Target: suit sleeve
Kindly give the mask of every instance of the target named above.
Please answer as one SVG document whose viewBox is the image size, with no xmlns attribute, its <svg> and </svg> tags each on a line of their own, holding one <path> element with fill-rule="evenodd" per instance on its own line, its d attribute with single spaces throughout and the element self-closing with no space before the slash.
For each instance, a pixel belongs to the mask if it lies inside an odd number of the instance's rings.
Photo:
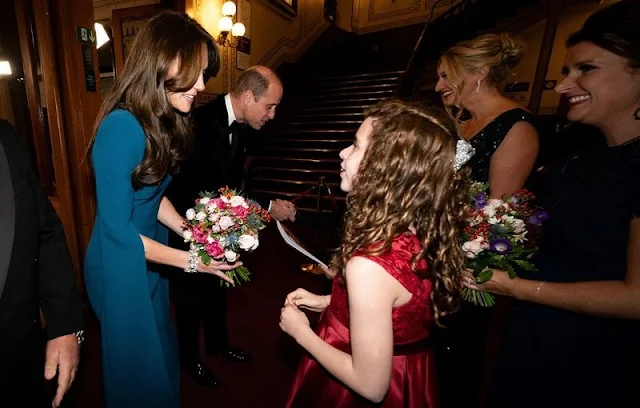
<svg viewBox="0 0 640 408">
<path fill-rule="evenodd" d="M 14 151 L 22 156 L 22 160 L 28 168 L 30 182 L 37 204 L 40 233 L 39 242 L 38 265 L 39 299 L 47 324 L 47 335 L 49 339 L 77 332 L 83 329 L 83 308 L 75 277 L 74 267 L 70 256 L 64 231 L 59 218 L 43 189 L 40 181 L 22 151 L 16 134 L 12 126 L 7 126 L 8 132 L 15 142 Z"/>
</svg>

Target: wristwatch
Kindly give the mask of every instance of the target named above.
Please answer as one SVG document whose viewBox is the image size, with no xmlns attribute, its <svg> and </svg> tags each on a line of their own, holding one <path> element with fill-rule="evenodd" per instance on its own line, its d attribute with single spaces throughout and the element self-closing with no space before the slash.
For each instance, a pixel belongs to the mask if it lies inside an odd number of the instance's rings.
<svg viewBox="0 0 640 408">
<path fill-rule="evenodd" d="M 84 335 L 84 330 L 81 330 L 73 334 L 76 336 L 78 343 L 78 344 L 82 344 L 84 341 L 85 340 Z"/>
</svg>

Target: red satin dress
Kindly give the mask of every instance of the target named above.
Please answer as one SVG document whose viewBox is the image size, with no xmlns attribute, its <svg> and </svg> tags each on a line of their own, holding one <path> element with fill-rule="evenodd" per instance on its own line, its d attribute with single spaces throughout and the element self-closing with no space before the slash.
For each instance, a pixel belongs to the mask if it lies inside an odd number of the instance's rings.
<svg viewBox="0 0 640 408">
<path fill-rule="evenodd" d="M 427 338 L 430 330 L 432 315 L 430 304 L 431 281 L 420 279 L 411 269 L 411 257 L 420 250 L 420 243 L 414 234 L 406 233 L 397 236 L 393 241 L 391 250 L 383 255 L 366 257 L 380 265 L 414 295 L 407 304 L 393 309 L 392 316 L 394 340 L 394 351 L 390 387 L 384 400 L 378 404 L 370 402 L 349 389 L 320 365 L 308 353 L 304 356 L 298 368 L 286 406 L 300 408 L 318 407 L 327 408 L 378 407 L 399 408 L 403 407 L 420 408 L 431 408 L 439 406 L 437 395 L 434 355 Z M 326 342 L 336 348 L 347 353 L 351 353 L 349 337 L 349 315 L 347 291 L 342 278 L 338 276 L 333 282 L 331 303 L 322 315 L 315 332 Z M 421 261 L 419 267 L 426 268 L 426 262 Z"/>
</svg>

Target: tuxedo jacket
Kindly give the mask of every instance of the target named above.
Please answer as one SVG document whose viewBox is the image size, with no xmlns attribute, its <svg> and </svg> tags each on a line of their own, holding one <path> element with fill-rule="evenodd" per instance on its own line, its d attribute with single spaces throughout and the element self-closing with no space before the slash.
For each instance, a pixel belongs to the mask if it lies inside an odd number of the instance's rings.
<svg viewBox="0 0 640 408">
<path fill-rule="evenodd" d="M 245 163 L 247 158 L 251 153 L 254 143 L 255 131 L 247 127 L 241 127 L 237 132 L 237 143 L 232 145 L 229 141 L 230 131 L 228 120 L 228 114 L 224 99 L 225 94 L 218 96 L 213 100 L 193 110 L 194 143 L 180 169 L 179 173 L 174 176 L 166 194 L 178 212 L 184 216 L 187 209 L 193 207 L 194 201 L 202 191 L 216 192 L 221 187 L 228 186 L 242 191 L 245 186 Z"/>
<path fill-rule="evenodd" d="M 83 328 L 83 311 L 81 299 L 76 284 L 74 269 L 69 253 L 63 229 L 60 221 L 20 146 L 16 133 L 9 122 L 0 120 L 0 355 L 10 353 L 35 329 L 40 327 L 40 307 L 43 312 L 47 325 L 47 335 L 48 339 L 77 332 Z"/>
</svg>

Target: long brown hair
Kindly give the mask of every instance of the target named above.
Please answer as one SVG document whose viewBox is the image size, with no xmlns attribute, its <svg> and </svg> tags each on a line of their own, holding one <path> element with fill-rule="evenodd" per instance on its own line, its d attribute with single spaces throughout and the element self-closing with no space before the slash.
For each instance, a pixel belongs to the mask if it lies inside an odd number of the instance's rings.
<svg viewBox="0 0 640 408">
<path fill-rule="evenodd" d="M 460 289 L 457 277 L 463 268 L 463 253 L 459 242 L 468 175 L 466 171 L 454 172 L 454 162 L 458 130 L 454 119 L 441 108 L 434 108 L 397 100 L 387 100 L 365 111 L 365 117 L 373 118 L 373 128 L 368 146 L 349 194 L 342 245 L 332 262 L 332 268 L 343 276 L 346 263 L 357 253 L 377 255 L 389 252 L 393 238 L 414 226 L 422 247 L 412 260 L 412 268 L 415 273 L 420 274 L 416 264 L 423 258 L 428 262 L 428 269 L 422 278 L 432 279 L 433 287 L 431 298 L 435 319 L 438 324 L 441 317 L 457 309 L 457 301 Z"/>
<path fill-rule="evenodd" d="M 114 85 L 105 98 L 94 125 L 93 137 L 89 149 L 93 145 L 99 126 L 106 116 L 116 108 L 127 109 L 135 116 L 145 132 L 147 139 L 145 153 L 141 162 L 133 171 L 131 177 L 133 187 L 137 189 L 160 182 L 168 172 L 175 172 L 192 138 L 191 122 L 188 115 L 180 114 L 175 111 L 168 100 L 167 92 L 181 92 L 192 89 L 202 71 L 203 59 L 207 59 L 211 65 L 212 53 L 216 54 L 215 58 L 219 59 L 217 48 L 211 36 L 194 20 L 184 14 L 173 12 L 162 12 L 151 18 L 137 34 L 122 71 L 118 76 Z M 168 72 L 172 63 L 177 60 L 179 68 L 177 74 L 171 78 L 167 79 Z"/>
</svg>

